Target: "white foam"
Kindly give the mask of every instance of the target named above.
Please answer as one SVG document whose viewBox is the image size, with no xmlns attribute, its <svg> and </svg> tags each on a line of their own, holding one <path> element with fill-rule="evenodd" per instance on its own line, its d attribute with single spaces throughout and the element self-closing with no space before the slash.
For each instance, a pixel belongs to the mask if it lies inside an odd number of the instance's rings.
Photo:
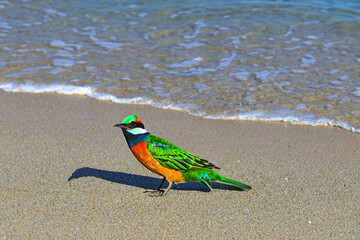
<svg viewBox="0 0 360 240">
<path fill-rule="evenodd" d="M 286 122 L 296 125 L 325 126 L 333 126 L 338 127 L 355 132 L 360 133 L 360 129 L 357 129 L 345 123 L 333 121 L 325 117 L 317 118 L 312 114 L 303 116 L 297 116 L 295 111 L 286 109 L 280 109 L 271 114 L 258 110 L 250 111 L 230 116 L 224 115 L 209 115 L 202 112 L 194 112 L 188 107 L 192 105 L 180 104 L 176 105 L 152 100 L 140 97 L 132 98 L 118 98 L 113 95 L 105 93 L 100 93 L 96 92 L 96 88 L 91 86 L 81 86 L 57 84 L 51 84 L 47 85 L 43 84 L 24 84 L 4 83 L 0 83 L 0 89 L 9 92 L 19 92 L 42 93 L 56 93 L 70 95 L 76 94 L 81 95 L 85 95 L 95 99 L 111 101 L 116 103 L 131 104 L 142 104 L 149 105 L 165 109 L 169 109 L 188 112 L 190 114 L 211 119 L 236 120 L 253 120 L 257 121 Z M 307 107 L 305 105 L 299 105 L 296 107 L 301 108 Z M 360 87 L 355 93 L 360 95 Z"/>
<path fill-rule="evenodd" d="M 268 114 L 258 110 L 254 110 L 256 111 L 251 111 L 243 113 L 233 116 L 220 115 L 214 116 L 215 115 L 209 116 L 204 116 L 200 114 L 201 117 L 212 119 L 235 120 L 246 120 L 257 121 L 280 122 L 286 122 L 290 123 L 294 125 L 300 125 L 321 126 L 329 126 L 338 127 L 355 132 L 360 133 L 360 129 L 357 129 L 345 123 L 341 122 L 336 122 L 324 117 L 317 118 L 313 115 L 308 115 L 299 117 L 292 114 L 286 110 L 281 114 Z M 278 112 L 282 112 L 279 109 Z M 290 114 L 286 114 L 287 111 Z"/>
<path fill-rule="evenodd" d="M 9 92 L 16 92 L 39 93 L 56 93 L 68 95 L 83 95 L 100 100 L 112 101 L 116 103 L 131 104 L 144 104 L 166 109 L 179 110 L 185 110 L 179 107 L 172 104 L 162 104 L 158 102 L 154 102 L 153 100 L 140 97 L 130 98 L 118 98 L 113 95 L 105 93 L 98 93 L 94 87 L 90 86 L 77 86 L 73 85 L 53 84 L 46 85 L 44 84 L 24 84 L 4 83 L 0 83 L 0 89 Z"/>
<path fill-rule="evenodd" d="M 53 84 L 48 85 L 42 84 L 24 84 L 4 83 L 0 83 L 0 88 L 4 90 L 4 91 L 13 92 L 20 92 L 41 93 L 47 93 L 51 92 L 70 95 L 73 94 L 87 95 L 93 93 L 93 89 L 92 87 L 84 86 L 73 86 L 69 85 Z"/>
</svg>

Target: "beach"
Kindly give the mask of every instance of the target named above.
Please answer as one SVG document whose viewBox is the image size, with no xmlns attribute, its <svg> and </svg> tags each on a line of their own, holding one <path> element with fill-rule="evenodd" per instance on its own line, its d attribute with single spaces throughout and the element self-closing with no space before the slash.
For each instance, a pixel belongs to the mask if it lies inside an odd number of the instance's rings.
<svg viewBox="0 0 360 240">
<path fill-rule="evenodd" d="M 277 122 L 213 120 L 196 117 L 180 111 L 166 110 L 145 105 L 118 104 L 77 95 L 10 93 L 0 91 L 0 111 L 1 153 L 0 158 L 1 210 L 0 239 L 212 239 L 357 239 L 360 235 L 360 179 L 359 175 L 360 159 L 360 135 L 340 128 L 306 126 Z M 113 126 L 132 114 L 136 114 L 142 121 L 149 132 L 172 142 L 185 150 L 208 160 L 221 168 L 218 172 L 224 176 L 251 185 L 251 191 L 239 191 L 232 187 L 218 183 L 213 183 L 214 188 L 210 193 L 203 184 L 190 182 L 175 184 L 166 197 L 152 197 L 144 191 L 158 188 L 162 178 L 150 172 L 137 161 L 128 148 L 122 132 Z"/>
<path fill-rule="evenodd" d="M 360 2 L 356 0 L 341 0 L 265 1 L 261 0 L 245 1 L 172 1 L 134 2 L 107 0 L 103 1 L 91 1 L 75 0 L 65 3 L 40 0 L 35 1 L 0 1 L 0 89 L 12 92 L 51 92 L 86 95 L 93 98 L 121 103 L 145 104 L 161 108 L 179 110 L 206 118 L 239 120 L 280 121 L 314 126 L 329 125 L 360 133 L 359 111 L 360 95 L 359 71 L 360 57 Z"/>
</svg>

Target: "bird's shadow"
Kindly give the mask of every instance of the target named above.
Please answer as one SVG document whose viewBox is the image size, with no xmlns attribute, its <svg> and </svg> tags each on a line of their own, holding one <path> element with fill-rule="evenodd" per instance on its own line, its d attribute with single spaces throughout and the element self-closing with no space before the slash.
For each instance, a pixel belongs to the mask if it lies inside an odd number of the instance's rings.
<svg viewBox="0 0 360 240">
<path fill-rule="evenodd" d="M 111 182 L 133 186 L 145 189 L 156 189 L 161 183 L 162 179 L 152 177 L 133 174 L 96 169 L 94 168 L 84 167 L 76 170 L 72 174 L 69 178 L 68 181 L 84 177 L 94 177 L 109 181 Z M 173 185 L 172 190 L 192 191 L 197 191 L 208 192 L 210 191 L 205 185 L 200 182 L 186 182 L 184 183 L 180 183 Z M 216 182 L 212 182 L 213 189 L 232 190 L 242 191 L 242 190 L 233 186 Z M 163 188 L 167 186 L 168 183 L 164 183 Z"/>
</svg>

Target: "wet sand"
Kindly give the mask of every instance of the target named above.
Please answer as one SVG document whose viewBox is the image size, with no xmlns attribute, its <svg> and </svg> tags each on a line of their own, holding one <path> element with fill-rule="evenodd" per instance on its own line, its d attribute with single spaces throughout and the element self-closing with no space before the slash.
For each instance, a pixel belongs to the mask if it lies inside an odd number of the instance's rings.
<svg viewBox="0 0 360 240">
<path fill-rule="evenodd" d="M 295 126 L 284 123 L 270 123 L 241 121 L 207 120 L 179 112 L 138 105 L 125 105 L 99 101 L 81 96 L 69 96 L 54 94 L 7 93 L 0 90 L 0 111 L 1 153 L 0 157 L 1 211 L 0 239 L 163 239 L 167 238 L 182 239 L 357 239 L 360 234 L 360 175 L 360 135 L 337 128 L 325 127 Z M 181 183 L 173 187 L 166 197 L 151 197 L 143 191 L 157 188 L 162 178 L 150 172 L 137 162 L 130 152 L 120 129 L 111 127 L 130 114 L 138 115 L 149 132 L 169 140 L 184 149 L 206 159 L 222 168 L 218 173 L 253 186 L 251 191 L 239 191 L 226 185 L 213 183 L 214 190 L 209 193 L 202 183 Z"/>
</svg>

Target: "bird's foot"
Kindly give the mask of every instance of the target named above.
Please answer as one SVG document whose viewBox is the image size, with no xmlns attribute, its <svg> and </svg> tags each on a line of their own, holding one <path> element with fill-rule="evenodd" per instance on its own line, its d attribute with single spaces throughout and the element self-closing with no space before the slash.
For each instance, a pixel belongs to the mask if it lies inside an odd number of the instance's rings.
<svg viewBox="0 0 360 240">
<path fill-rule="evenodd" d="M 166 190 L 159 189 L 155 189 L 157 190 L 147 190 L 143 192 L 146 193 L 150 193 L 149 196 L 154 197 L 159 197 L 163 196 L 163 195 L 165 191 Z"/>
</svg>

